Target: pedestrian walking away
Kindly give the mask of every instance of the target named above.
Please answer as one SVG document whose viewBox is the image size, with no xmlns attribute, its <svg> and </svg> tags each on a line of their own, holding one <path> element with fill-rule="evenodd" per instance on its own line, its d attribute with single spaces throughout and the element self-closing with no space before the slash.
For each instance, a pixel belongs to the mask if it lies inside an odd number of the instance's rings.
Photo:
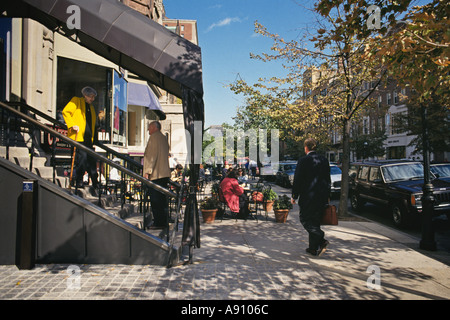
<svg viewBox="0 0 450 320">
<path fill-rule="evenodd" d="M 331 188 L 330 168 L 328 160 L 316 152 L 317 144 L 316 140 L 309 138 L 304 141 L 304 149 L 306 156 L 302 157 L 298 160 L 293 183 L 291 203 L 295 205 L 297 198 L 300 210 L 300 221 L 302 225 L 308 233 L 309 237 L 309 247 L 305 250 L 312 255 L 319 256 L 325 251 L 329 243 L 324 237 L 324 233 L 320 227 L 321 219 L 323 215 L 324 209 L 329 200 Z"/>
<path fill-rule="evenodd" d="M 157 121 L 153 121 L 148 124 L 148 129 L 150 136 L 144 154 L 143 175 L 152 182 L 165 188 L 168 188 L 168 184 L 171 176 L 171 172 L 169 164 L 169 147 L 166 136 L 161 133 L 161 124 Z M 153 226 L 157 228 L 163 228 L 168 226 L 168 199 L 164 194 L 152 188 L 149 189 L 150 198 L 150 202 L 154 220 Z"/>
<path fill-rule="evenodd" d="M 88 148 L 92 149 L 97 140 L 96 123 L 96 114 L 95 109 L 92 105 L 98 93 L 92 87 L 84 87 L 81 91 L 83 97 L 73 97 L 63 110 L 62 114 L 68 129 L 68 137 L 76 141 L 81 143 Z M 85 172 L 88 172 L 95 190 L 98 186 L 98 177 L 96 160 L 90 156 L 85 151 L 78 148 L 75 154 L 74 168 L 73 173 L 75 181 L 69 182 L 80 187 L 84 184 L 82 183 Z"/>
</svg>

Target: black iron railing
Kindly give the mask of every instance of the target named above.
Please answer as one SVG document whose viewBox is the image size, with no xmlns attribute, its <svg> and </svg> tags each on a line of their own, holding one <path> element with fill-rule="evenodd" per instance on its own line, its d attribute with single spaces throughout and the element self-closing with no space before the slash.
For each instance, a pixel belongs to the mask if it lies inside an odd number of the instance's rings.
<svg viewBox="0 0 450 320">
<path fill-rule="evenodd" d="M 148 199 L 146 189 L 152 188 L 164 194 L 174 205 L 169 212 L 169 216 L 175 210 L 174 221 L 175 226 L 170 232 L 167 225 L 167 242 L 173 242 L 174 234 L 178 227 L 181 209 L 180 193 L 184 188 L 177 183 L 171 182 L 172 190 L 164 188 L 142 177 L 142 165 L 129 157 L 110 148 L 101 143 L 94 144 L 106 152 L 107 157 L 101 155 L 93 150 L 57 131 L 59 129 L 67 129 L 66 125 L 26 104 L 19 102 L 0 102 L 0 123 L 1 127 L 0 145 L 6 146 L 6 157 L 9 161 L 9 147 L 15 145 L 21 133 L 29 133 L 32 145 L 32 149 L 30 153 L 30 159 L 29 170 L 32 171 L 34 154 L 32 150 L 36 147 L 36 133 L 44 132 L 52 137 L 51 165 L 53 168 L 53 183 L 56 183 L 56 170 L 57 164 L 55 151 L 57 139 L 72 147 L 80 149 L 84 151 L 90 156 L 96 159 L 100 164 L 100 168 L 104 163 L 121 171 L 122 178 L 119 186 L 121 203 L 122 209 L 126 200 L 127 182 L 132 180 L 139 185 L 139 207 L 143 216 L 142 227 L 144 230 L 148 224 L 146 220 L 146 208 L 148 208 Z M 100 180 L 98 191 L 98 205 L 101 206 L 101 198 L 108 185 L 103 185 Z M 108 157 L 113 157 L 121 159 L 125 164 L 123 167 Z M 35 117 L 38 116 L 49 122 L 49 125 L 43 124 Z M 75 194 L 77 191 L 77 187 L 75 187 Z"/>
</svg>

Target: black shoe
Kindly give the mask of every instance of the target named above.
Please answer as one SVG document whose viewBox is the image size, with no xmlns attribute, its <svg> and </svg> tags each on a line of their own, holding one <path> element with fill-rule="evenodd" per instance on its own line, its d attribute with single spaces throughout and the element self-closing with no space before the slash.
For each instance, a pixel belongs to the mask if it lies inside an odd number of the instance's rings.
<svg viewBox="0 0 450 320">
<path fill-rule="evenodd" d="M 320 256 L 326 251 L 327 247 L 329 244 L 330 243 L 326 240 L 323 240 L 322 244 L 319 247 L 318 252 L 317 250 L 317 255 Z"/>
<path fill-rule="evenodd" d="M 309 248 L 308 249 L 307 247 L 306 252 L 314 256 L 317 256 L 318 255 L 317 251 Z"/>
</svg>

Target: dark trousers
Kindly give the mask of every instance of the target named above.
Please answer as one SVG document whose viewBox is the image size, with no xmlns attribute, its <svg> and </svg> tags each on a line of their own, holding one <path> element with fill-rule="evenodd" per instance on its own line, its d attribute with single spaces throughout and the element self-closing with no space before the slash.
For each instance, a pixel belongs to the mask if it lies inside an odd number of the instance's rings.
<svg viewBox="0 0 450 320">
<path fill-rule="evenodd" d="M 316 202 L 318 203 L 311 204 L 307 207 L 300 207 L 300 221 L 303 226 L 309 235 L 309 248 L 312 250 L 318 250 L 320 246 L 324 240 L 324 232 L 320 229 L 321 223 L 321 219 L 323 215 L 323 211 L 325 206 L 322 202 Z"/>
<path fill-rule="evenodd" d="M 77 184 L 80 185 L 83 183 L 83 177 L 86 171 L 87 172 L 92 181 L 94 187 L 97 188 L 98 182 L 98 177 L 96 160 L 92 157 L 88 155 L 84 150 L 77 149 L 75 158 L 73 175 Z M 91 146 L 88 147 L 92 148 Z"/>
<path fill-rule="evenodd" d="M 168 207 L 168 201 L 167 196 L 152 188 L 149 188 L 148 193 L 149 191 L 150 201 L 154 221 L 154 225 L 160 227 L 166 227 L 168 224 L 168 216 L 169 212 Z M 160 178 L 162 179 L 157 179 L 150 181 L 156 184 L 165 188 L 168 188 L 169 178 Z"/>
</svg>

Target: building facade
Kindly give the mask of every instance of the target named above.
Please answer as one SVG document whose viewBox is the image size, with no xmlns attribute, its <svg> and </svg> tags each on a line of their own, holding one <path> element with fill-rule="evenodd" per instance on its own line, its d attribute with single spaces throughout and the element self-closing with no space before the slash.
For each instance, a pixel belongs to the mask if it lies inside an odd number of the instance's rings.
<svg viewBox="0 0 450 320">
<path fill-rule="evenodd" d="M 170 148 L 170 151 L 178 163 L 185 165 L 188 155 L 182 103 L 180 99 L 168 93 L 164 92 L 160 100 L 162 106 L 167 117 L 163 124 L 167 129 Z M 189 20 L 171 19 L 165 16 L 162 21 L 162 25 L 173 32 L 197 45 L 198 43 L 197 22 L 194 20 Z"/>
<path fill-rule="evenodd" d="M 161 120 L 164 134 L 168 137 L 172 150 L 186 150 L 185 143 L 183 112 L 180 99 L 170 96 L 162 90 L 80 45 L 67 37 L 48 29 L 39 23 L 30 19 L 14 18 L 0 18 L 0 44 L 3 48 L 0 63 L 0 99 L 7 101 L 21 101 L 57 119 L 62 119 L 61 111 L 73 96 L 81 96 L 81 90 L 85 85 L 95 88 L 98 94 L 94 104 L 98 118 L 99 140 L 119 152 L 128 155 L 139 161 L 142 157 L 149 137 L 147 129 L 148 121 Z M 163 0 L 122 0 L 121 2 L 162 25 L 165 15 Z M 196 29 L 189 28 L 191 34 L 196 33 Z"/>
</svg>

